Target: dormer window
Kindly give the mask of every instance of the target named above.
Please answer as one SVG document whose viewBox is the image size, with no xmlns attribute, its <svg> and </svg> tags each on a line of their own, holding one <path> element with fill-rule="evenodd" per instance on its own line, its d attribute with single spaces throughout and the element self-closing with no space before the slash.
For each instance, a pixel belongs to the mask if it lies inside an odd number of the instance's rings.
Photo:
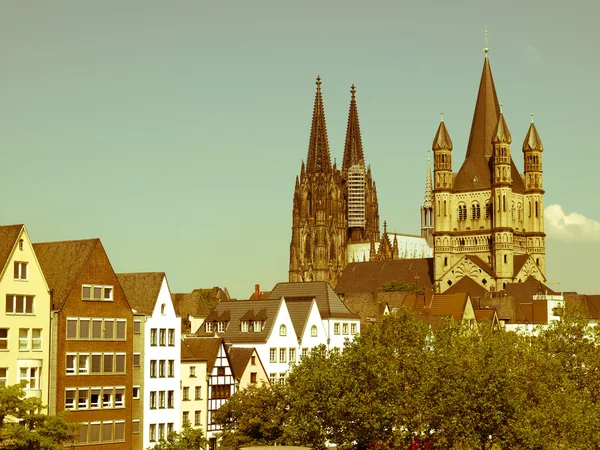
<svg viewBox="0 0 600 450">
<path fill-rule="evenodd" d="M 241 324 L 241 331 L 244 332 L 248 332 L 249 330 L 249 322 L 247 321 L 242 321 Z"/>
<path fill-rule="evenodd" d="M 254 332 L 261 332 L 263 328 L 264 323 L 261 321 L 255 321 L 254 324 Z"/>
<path fill-rule="evenodd" d="M 226 326 L 226 322 L 218 322 L 218 332 L 225 332 Z"/>
<path fill-rule="evenodd" d="M 286 325 L 282 324 L 279 329 L 279 335 L 282 336 L 287 336 L 287 330 Z"/>
<path fill-rule="evenodd" d="M 213 323 L 211 322 L 206 322 L 205 325 L 205 330 L 208 334 L 209 333 L 213 331 Z"/>
</svg>

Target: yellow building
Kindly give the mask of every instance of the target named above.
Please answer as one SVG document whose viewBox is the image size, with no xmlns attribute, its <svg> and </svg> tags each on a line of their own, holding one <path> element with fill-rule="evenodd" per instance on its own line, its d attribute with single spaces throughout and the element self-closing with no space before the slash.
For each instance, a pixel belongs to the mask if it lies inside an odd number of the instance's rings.
<svg viewBox="0 0 600 450">
<path fill-rule="evenodd" d="M 49 385 L 50 324 L 51 307 L 49 290 L 26 229 L 24 225 L 0 226 L 0 265 L 2 269 L 0 276 L 0 296 L 5 300 L 0 308 L 0 385 L 11 385 L 27 380 L 25 389 L 27 396 L 40 398 L 44 405 L 48 405 Z"/>
<path fill-rule="evenodd" d="M 443 292 L 463 277 L 468 277 L 488 291 L 502 290 L 508 283 L 524 281 L 530 277 L 545 282 L 544 192 L 542 182 L 542 142 L 532 121 L 521 148 L 524 154 L 524 173 L 518 173 L 511 147 L 512 139 L 498 100 L 486 48 L 484 64 L 465 159 L 457 173 L 452 172 L 452 142 L 442 118 L 432 145 L 434 156 L 434 188 L 433 193 L 434 209 L 434 275 L 436 291 Z"/>
</svg>

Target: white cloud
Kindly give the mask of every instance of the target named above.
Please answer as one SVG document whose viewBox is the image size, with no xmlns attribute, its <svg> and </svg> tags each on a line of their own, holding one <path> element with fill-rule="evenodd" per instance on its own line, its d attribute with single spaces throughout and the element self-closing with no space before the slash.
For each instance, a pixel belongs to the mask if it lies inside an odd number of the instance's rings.
<svg viewBox="0 0 600 450">
<path fill-rule="evenodd" d="M 529 44 L 527 45 L 521 49 L 524 57 L 530 64 L 534 65 L 543 64 L 543 62 L 540 55 L 538 50 L 534 47 Z"/>
<path fill-rule="evenodd" d="M 554 238 L 565 241 L 588 242 L 600 242 L 600 222 L 586 217 L 578 213 L 572 213 L 566 214 L 560 205 L 554 204 L 545 208 L 545 230 L 549 238 Z"/>
</svg>

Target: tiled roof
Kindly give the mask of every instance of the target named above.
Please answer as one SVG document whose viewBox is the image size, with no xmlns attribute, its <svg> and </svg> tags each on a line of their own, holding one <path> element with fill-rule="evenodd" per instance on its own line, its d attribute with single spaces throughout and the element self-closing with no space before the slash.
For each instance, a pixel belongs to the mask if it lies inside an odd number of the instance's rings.
<svg viewBox="0 0 600 450">
<path fill-rule="evenodd" d="M 455 321 L 460 322 L 462 321 L 467 303 L 468 294 L 464 293 L 459 293 L 457 294 L 435 294 L 432 298 L 431 303 L 423 309 L 424 314 L 433 316 L 448 317 L 452 317 Z"/>
<path fill-rule="evenodd" d="M 196 289 L 189 293 L 172 293 L 171 297 L 178 316 L 185 318 L 190 316 L 195 317 L 206 317 L 209 313 L 209 309 L 204 299 L 210 297 L 211 289 Z"/>
<path fill-rule="evenodd" d="M 385 282 L 394 281 L 402 281 L 424 287 L 430 287 L 433 283 L 433 258 L 419 258 L 417 259 L 405 259 L 349 263 L 342 274 L 336 286 L 335 291 L 340 294 L 345 295 L 349 293 L 373 293 L 382 291 L 382 286 Z"/>
<path fill-rule="evenodd" d="M 513 278 L 516 277 L 525 264 L 526 262 L 530 257 L 530 255 L 526 254 L 522 254 L 524 255 L 515 255 L 513 259 L 513 266 L 514 270 L 513 274 Z"/>
<path fill-rule="evenodd" d="M 507 295 L 516 298 L 520 303 L 530 302 L 533 300 L 533 296 L 539 293 L 540 294 L 556 295 L 556 292 L 546 286 L 542 283 L 530 276 L 525 282 L 519 283 L 508 283 L 506 286 L 505 291 Z"/>
<path fill-rule="evenodd" d="M 335 318 L 352 318 L 357 316 L 351 313 L 328 283 L 324 281 L 316 281 L 314 282 L 286 282 L 278 283 L 273 289 L 269 297 L 272 300 L 282 298 L 293 300 L 295 298 L 315 298 L 322 319 Z"/>
<path fill-rule="evenodd" d="M 543 151 L 543 145 L 540 138 L 536 128 L 533 122 L 532 122 L 529 128 L 523 143 L 523 147 L 522 148 L 524 152 L 532 150 L 539 151 Z"/>
<path fill-rule="evenodd" d="M 118 279 L 120 284 L 123 289 L 131 307 L 139 313 L 143 313 L 147 316 L 151 316 L 154 310 L 155 306 L 165 274 L 164 272 L 151 272 L 149 273 L 125 273 L 117 274 Z"/>
<path fill-rule="evenodd" d="M 489 275 L 492 277 L 496 276 L 490 265 L 485 262 L 480 258 L 478 256 L 472 255 L 466 255 L 465 258 L 468 259 L 483 270 Z"/>
<path fill-rule="evenodd" d="M 99 239 L 92 239 L 88 240 L 64 241 L 32 244 L 48 285 L 52 292 L 53 309 L 60 309 L 63 305 L 72 289 L 75 281 L 81 272 L 96 246 L 96 245 L 101 244 Z"/>
<path fill-rule="evenodd" d="M 0 271 L 3 271 L 9 259 L 12 252 L 15 247 L 16 242 L 22 230 L 24 225 L 20 224 L 15 225 L 0 226 Z"/>
<path fill-rule="evenodd" d="M 450 288 L 445 291 L 446 294 L 465 293 L 469 293 L 473 297 L 484 297 L 488 291 L 483 287 L 468 276 L 463 276 L 460 280 L 453 284 Z"/>
<path fill-rule="evenodd" d="M 492 321 L 494 317 L 495 311 L 494 309 L 489 308 L 487 309 L 479 309 L 474 311 L 477 322 L 480 323 L 486 321 Z"/>
<path fill-rule="evenodd" d="M 239 380 L 242 376 L 248 364 L 253 353 L 255 352 L 255 348 L 241 348 L 230 347 L 228 350 L 228 354 L 230 359 L 232 372 L 234 377 Z"/>
<path fill-rule="evenodd" d="M 313 299 L 311 298 L 286 298 L 286 305 L 288 309 L 297 338 L 301 339 L 304 331 L 312 303 Z"/>
<path fill-rule="evenodd" d="M 214 366 L 216 358 L 223 340 L 221 337 L 213 337 L 187 336 L 182 340 L 181 351 L 181 361 L 207 361 L 207 371 L 211 372 Z"/>
<path fill-rule="evenodd" d="M 451 139 L 443 121 L 441 121 L 433 141 L 432 146 L 432 150 L 441 150 L 439 149 L 448 150 L 452 150 L 453 146 Z"/>
</svg>

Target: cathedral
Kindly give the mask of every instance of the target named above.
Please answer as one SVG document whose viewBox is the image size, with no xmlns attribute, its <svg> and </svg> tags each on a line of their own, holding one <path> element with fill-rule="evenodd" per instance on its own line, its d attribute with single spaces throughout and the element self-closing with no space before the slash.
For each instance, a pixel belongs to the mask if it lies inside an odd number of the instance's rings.
<svg viewBox="0 0 600 450">
<path fill-rule="evenodd" d="M 300 176 L 296 178 L 293 203 L 289 274 L 290 281 L 327 281 L 334 287 L 348 263 L 388 259 L 434 258 L 430 285 L 436 292 L 443 293 L 451 287 L 455 290 L 469 279 L 490 292 L 502 290 L 509 283 L 525 281 L 531 277 L 543 282 L 545 277 L 544 191 L 542 185 L 542 142 L 532 120 L 523 142 L 524 172 L 519 174 L 511 149 L 512 138 L 496 93 L 486 46 L 484 63 L 465 158 L 457 172 L 453 172 L 452 160 L 453 144 L 442 117 L 432 144 L 433 162 L 433 178 L 429 156 L 427 162 L 424 203 L 421 209 L 421 236 L 389 233 L 384 221 L 384 232 L 380 235 L 377 193 L 370 167 L 365 165 L 354 85 L 352 89 L 342 167 L 332 166 L 327 135 L 320 78 L 318 77 L 307 160 L 301 164 Z"/>
<path fill-rule="evenodd" d="M 292 235 L 290 250 L 289 280 L 293 282 L 300 281 L 327 281 L 334 287 L 347 263 L 347 247 L 353 243 L 367 243 L 379 240 L 379 218 L 376 186 L 372 179 L 371 169 L 365 165 L 354 84 L 351 89 L 351 98 L 342 166 L 339 170 L 335 162 L 332 166 L 328 141 L 320 77 L 317 77 L 315 98 L 311 130 L 306 163 L 302 162 L 300 174 L 296 179 L 293 201 L 292 224 Z"/>
</svg>

